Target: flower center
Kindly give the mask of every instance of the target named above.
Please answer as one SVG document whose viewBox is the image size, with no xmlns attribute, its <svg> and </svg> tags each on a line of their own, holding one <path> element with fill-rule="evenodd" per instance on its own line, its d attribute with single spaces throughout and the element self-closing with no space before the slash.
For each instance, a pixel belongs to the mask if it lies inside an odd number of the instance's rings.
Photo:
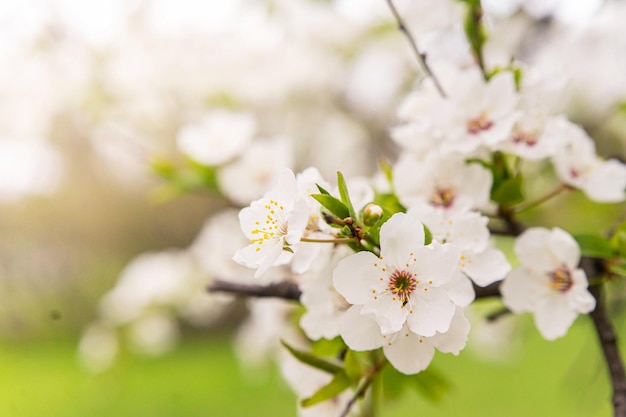
<svg viewBox="0 0 626 417">
<path fill-rule="evenodd" d="M 266 216 L 262 221 L 260 220 L 255 222 L 257 228 L 252 230 L 251 233 L 255 238 L 251 239 L 251 243 L 255 243 L 258 245 L 255 251 L 260 251 L 261 245 L 266 241 L 273 239 L 279 239 L 287 234 L 288 230 L 288 223 L 280 219 L 284 217 L 284 207 L 274 200 L 270 200 L 264 207 L 267 212 Z"/>
<path fill-rule="evenodd" d="M 455 189 L 452 187 L 437 187 L 434 193 L 432 194 L 430 202 L 433 206 L 448 208 L 453 204 L 455 196 Z"/>
<path fill-rule="evenodd" d="M 573 283 L 571 272 L 566 266 L 562 266 L 557 269 L 547 274 L 549 275 L 550 281 L 550 287 L 554 290 L 564 293 L 568 291 L 572 287 Z"/>
<path fill-rule="evenodd" d="M 493 126 L 493 122 L 489 119 L 487 113 L 483 113 L 477 117 L 468 120 L 466 127 L 469 134 L 475 135 L 483 131 L 488 130 Z"/>
<path fill-rule="evenodd" d="M 415 279 L 415 275 L 407 271 L 402 271 L 396 270 L 390 275 L 388 283 L 388 288 L 398 299 L 402 301 L 403 305 L 406 305 L 412 292 L 414 291 L 417 285 L 417 280 Z"/>
<path fill-rule="evenodd" d="M 536 131 L 530 131 L 524 130 L 516 126 L 514 130 L 512 139 L 513 143 L 518 144 L 524 144 L 529 147 L 532 147 L 536 145 L 538 141 L 538 135 Z"/>
</svg>

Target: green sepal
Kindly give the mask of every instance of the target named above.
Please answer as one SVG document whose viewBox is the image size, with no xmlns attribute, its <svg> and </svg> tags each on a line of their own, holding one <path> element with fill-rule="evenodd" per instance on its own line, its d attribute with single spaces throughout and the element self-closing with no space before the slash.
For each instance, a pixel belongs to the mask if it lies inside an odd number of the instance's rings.
<svg viewBox="0 0 626 417">
<path fill-rule="evenodd" d="M 351 383 L 350 379 L 344 371 L 341 370 L 335 374 L 331 381 L 314 393 L 311 397 L 304 399 L 300 403 L 302 407 L 309 407 L 330 399 L 335 398 L 345 390 L 350 387 Z"/>
<path fill-rule="evenodd" d="M 300 350 L 293 347 L 289 345 L 283 340 L 281 340 L 281 344 L 297 359 L 301 362 L 315 368 L 331 374 L 335 374 L 339 372 L 343 372 L 342 367 L 338 365 L 321 358 L 311 353 Z"/>
<path fill-rule="evenodd" d="M 338 187 L 342 203 L 348 208 L 349 216 L 352 217 L 355 221 L 357 220 L 356 213 L 353 206 L 349 196 L 347 185 L 344 178 L 342 173 L 338 170 L 337 177 Z"/>
<path fill-rule="evenodd" d="M 613 257 L 615 253 L 611 244 L 610 240 L 600 235 L 594 234 L 579 234 L 573 236 L 579 245 L 583 256 L 608 259 Z"/>
<path fill-rule="evenodd" d="M 349 210 L 344 203 L 336 198 L 328 194 L 311 194 L 311 197 L 318 201 L 318 202 L 332 214 L 336 216 L 341 219 L 344 219 L 350 216 Z"/>
</svg>

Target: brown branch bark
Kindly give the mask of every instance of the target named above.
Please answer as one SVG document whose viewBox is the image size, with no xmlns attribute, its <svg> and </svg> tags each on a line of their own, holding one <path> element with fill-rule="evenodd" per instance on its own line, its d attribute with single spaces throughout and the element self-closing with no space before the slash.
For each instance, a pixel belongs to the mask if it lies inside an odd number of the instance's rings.
<svg viewBox="0 0 626 417">
<path fill-rule="evenodd" d="M 623 362 L 619 350 L 615 331 L 607 316 L 603 294 L 603 287 L 600 285 L 590 287 L 590 291 L 596 300 L 596 309 L 590 313 L 602 350 L 607 366 L 613 391 L 612 399 L 614 411 L 614 417 L 626 417 L 626 375 Z M 589 258 L 584 258 L 581 265 L 589 277 L 595 277 L 601 275 L 604 269 L 602 262 L 597 259 Z"/>
<path fill-rule="evenodd" d="M 217 292 L 228 293 L 240 296 L 250 297 L 271 298 L 279 298 L 289 300 L 298 301 L 302 293 L 296 283 L 289 281 L 285 281 L 264 285 L 246 284 L 236 283 L 228 281 L 216 279 L 207 286 L 208 292 Z"/>
</svg>

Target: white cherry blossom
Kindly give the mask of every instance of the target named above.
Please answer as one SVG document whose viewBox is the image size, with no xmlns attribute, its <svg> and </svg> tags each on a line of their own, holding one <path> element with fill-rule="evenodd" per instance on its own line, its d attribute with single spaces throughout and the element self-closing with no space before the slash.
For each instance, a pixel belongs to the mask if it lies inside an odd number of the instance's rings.
<svg viewBox="0 0 626 417">
<path fill-rule="evenodd" d="M 197 161 L 211 166 L 223 164 L 241 153 L 251 141 L 256 129 L 256 121 L 250 114 L 234 112 L 226 110 L 216 110 L 203 118 L 200 123 L 186 125 L 181 128 L 177 137 L 177 143 L 180 151 Z"/>
<path fill-rule="evenodd" d="M 409 209 L 408 214 L 414 216 L 426 225 L 430 231 L 433 239 L 443 244 L 451 244 L 460 250 L 460 255 L 458 261 L 461 275 L 465 275 L 478 285 L 483 287 L 504 278 L 511 268 L 503 253 L 491 245 L 489 239 L 488 218 L 474 211 L 466 212 L 451 212 L 438 207 L 433 207 L 422 203 Z"/>
<path fill-rule="evenodd" d="M 294 252 L 303 234 L 309 220 L 307 205 L 303 200 L 298 198 L 298 190 L 295 175 L 290 169 L 284 169 L 281 174 L 275 187 L 266 193 L 264 197 L 251 203 L 249 207 L 242 209 L 239 214 L 240 225 L 245 236 L 250 240 L 250 244 L 236 253 L 233 258 L 237 262 L 250 268 L 258 268 L 254 277 L 259 277 L 272 266 L 284 263 L 284 259 L 279 259 L 284 252 Z"/>
<path fill-rule="evenodd" d="M 425 247 L 423 225 L 417 220 L 403 213 L 396 213 L 381 227 L 380 238 L 381 253 L 379 257 L 370 252 L 359 252 L 340 261 L 333 274 L 333 282 L 338 292 L 351 304 L 362 305 L 361 313 L 374 319 L 379 324 L 382 334 L 391 334 L 400 330 L 406 322 L 413 332 L 425 336 L 432 336 L 437 332 L 447 332 L 456 307 L 444 287 L 452 278 L 457 264 L 458 254 L 453 248 L 435 242 Z"/>
<path fill-rule="evenodd" d="M 491 148 L 506 139 L 519 115 L 515 109 L 518 99 L 512 73 L 508 72 L 501 72 L 485 82 L 480 73 L 475 69 L 465 71 L 455 78 L 449 91 L 450 96 L 442 110 L 448 114 L 446 122 L 441 126 L 445 139 L 441 146 L 444 151 L 470 153 L 483 146 Z"/>
<path fill-rule="evenodd" d="M 562 136 L 566 138 L 564 146 L 553 156 L 552 160 L 559 178 L 566 184 L 582 190 L 590 199 L 600 202 L 620 202 L 626 198 L 626 165 L 616 160 L 603 160 L 596 155 L 594 142 L 581 127 L 563 119 L 560 121 Z"/>
<path fill-rule="evenodd" d="M 589 313 L 595 306 L 595 300 L 588 290 L 588 282 L 584 271 L 578 268 L 580 257 L 580 248 L 574 239 L 566 232 L 558 228 L 550 230 L 543 228 L 530 228 L 517 238 L 514 249 L 522 265 L 513 270 L 503 282 L 500 289 L 504 304 L 515 313 L 530 312 L 534 314 L 535 323 L 544 338 L 552 340 L 564 335 L 579 314 Z"/>
<path fill-rule="evenodd" d="M 409 123 L 401 131 L 394 134 L 396 141 L 411 148 L 421 150 L 425 147 L 445 153 L 457 153 L 470 154 L 482 148 L 492 149 L 507 138 L 520 114 L 516 109 L 518 98 L 512 73 L 507 71 L 496 74 L 487 83 L 478 69 L 474 68 L 462 71 L 443 63 L 435 68 L 445 92 L 445 97 L 435 93 L 430 80 L 426 82 L 423 89 L 411 95 L 401 108 L 400 117 Z M 414 142 L 428 142 L 422 146 Z M 415 133 L 416 137 L 412 138 L 410 133 Z"/>
<path fill-rule="evenodd" d="M 529 109 L 517 121 L 507 139 L 498 145 L 497 148 L 505 152 L 513 154 L 529 160 L 538 160 L 554 156 L 561 147 L 564 139 L 561 121 L 562 117 L 552 118 L 538 111 L 534 111 Z"/>
<path fill-rule="evenodd" d="M 241 157 L 219 168 L 217 178 L 220 189 L 225 195 L 235 203 L 242 205 L 246 205 L 262 196 L 264 191 L 271 187 L 285 167 L 291 167 L 293 163 L 293 152 L 292 147 L 288 139 L 284 137 L 278 137 L 273 139 L 255 141 L 247 148 Z"/>
<path fill-rule="evenodd" d="M 394 167 L 393 176 L 394 189 L 401 202 L 407 207 L 423 203 L 453 211 L 463 211 L 486 206 L 489 202 L 492 179 L 491 173 L 481 165 L 474 163 L 466 163 L 465 158 L 459 155 L 441 155 L 439 156 L 432 156 L 423 161 L 419 161 L 409 156 L 402 157 Z"/>
</svg>

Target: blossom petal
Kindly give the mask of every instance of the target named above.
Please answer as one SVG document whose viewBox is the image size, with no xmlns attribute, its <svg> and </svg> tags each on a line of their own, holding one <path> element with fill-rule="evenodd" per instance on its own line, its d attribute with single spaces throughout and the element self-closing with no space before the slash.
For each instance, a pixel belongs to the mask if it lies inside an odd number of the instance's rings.
<svg viewBox="0 0 626 417">
<path fill-rule="evenodd" d="M 475 297 L 475 292 L 470 279 L 462 272 L 459 270 L 454 273 L 453 278 L 445 287 L 448 295 L 453 303 L 461 307 L 466 307 L 474 301 Z"/>
<path fill-rule="evenodd" d="M 528 229 L 517 238 L 514 247 L 515 252 L 523 265 L 531 269 L 538 271 L 550 272 L 564 264 L 572 269 L 577 266 L 580 256 L 580 250 L 578 245 L 574 239 L 566 232 L 558 228 L 550 230 L 537 227 Z"/>
<path fill-rule="evenodd" d="M 377 349 L 383 345 L 384 339 L 381 334 L 378 324 L 370 318 L 361 314 L 361 306 L 352 306 L 342 317 L 339 324 L 339 333 L 349 348 L 358 351 L 363 351 Z"/>
<path fill-rule="evenodd" d="M 538 329 L 544 338 L 548 340 L 552 340 L 564 336 L 569 328 L 579 314 L 569 306 L 566 297 L 560 294 L 549 298 L 544 303 L 535 310 L 534 315 L 535 323 Z"/>
<path fill-rule="evenodd" d="M 559 260 L 561 264 L 565 264 L 572 270 L 577 267 L 580 259 L 580 247 L 573 237 L 565 231 L 559 228 L 552 228 L 549 242 L 550 246 L 550 249 Z"/>
<path fill-rule="evenodd" d="M 416 333 L 428 337 L 432 336 L 437 332 L 443 333 L 448 331 L 453 316 L 455 312 L 455 305 L 450 299 L 445 289 L 434 287 L 430 287 L 427 292 L 428 296 L 422 295 L 412 298 L 412 313 L 408 315 L 407 320 L 409 328 Z"/>
<path fill-rule="evenodd" d="M 394 297 L 389 293 L 378 297 L 375 301 L 371 301 L 365 304 L 362 309 L 361 314 L 369 316 L 379 324 L 382 334 L 387 335 L 394 333 L 400 330 L 404 324 L 409 313 L 409 309 L 398 299 Z"/>
<path fill-rule="evenodd" d="M 372 291 L 371 287 L 379 282 L 381 271 L 374 265 L 381 261 L 375 255 L 370 252 L 358 252 L 340 261 L 334 270 L 333 275 L 333 283 L 338 292 L 351 304 L 364 304 L 372 299 Z"/>
<path fill-rule="evenodd" d="M 384 347 L 384 354 L 392 365 L 399 371 L 405 374 L 415 374 L 427 368 L 433 359 L 434 353 L 434 346 L 429 343 L 427 339 L 411 332 L 405 327 L 402 331 L 398 333 L 394 340 Z"/>
<path fill-rule="evenodd" d="M 298 191 L 296 178 L 294 173 L 291 169 L 285 168 L 279 174 L 273 187 L 267 192 L 265 196 L 285 204 L 286 203 L 292 204 L 296 199 Z"/>
<path fill-rule="evenodd" d="M 414 251 L 416 261 L 409 270 L 416 274 L 419 281 L 429 281 L 430 285 L 437 287 L 446 284 L 451 281 L 453 273 L 458 267 L 458 261 L 460 254 L 459 250 L 455 247 L 451 245 L 442 245 L 437 242 L 434 242 L 426 247 L 419 248 Z"/>
<path fill-rule="evenodd" d="M 438 333 L 428 339 L 438 350 L 444 353 L 450 353 L 457 355 L 466 346 L 470 329 L 470 323 L 464 314 L 462 309 L 457 307 L 456 311 L 453 317 L 449 330 L 445 333 Z"/>
<path fill-rule="evenodd" d="M 411 253 L 417 248 L 423 247 L 425 235 L 422 223 L 415 218 L 404 213 L 395 213 L 381 228 L 380 235 L 381 257 L 387 266 L 394 267 L 403 267 L 408 261 Z"/>
<path fill-rule="evenodd" d="M 482 287 L 486 286 L 496 281 L 503 279 L 510 271 L 511 267 L 503 253 L 495 248 L 488 248 L 482 252 L 477 254 L 469 252 L 465 254 L 466 258 L 462 263 L 461 267 L 466 274 L 478 285 Z"/>
<path fill-rule="evenodd" d="M 504 280 L 500 286 L 500 292 L 502 295 L 502 300 L 505 305 L 514 312 L 517 313 L 532 311 L 535 307 L 540 299 L 545 298 L 550 291 L 546 285 L 542 285 L 541 281 L 537 277 L 533 272 L 523 267 L 520 267 L 513 270 Z"/>
</svg>

